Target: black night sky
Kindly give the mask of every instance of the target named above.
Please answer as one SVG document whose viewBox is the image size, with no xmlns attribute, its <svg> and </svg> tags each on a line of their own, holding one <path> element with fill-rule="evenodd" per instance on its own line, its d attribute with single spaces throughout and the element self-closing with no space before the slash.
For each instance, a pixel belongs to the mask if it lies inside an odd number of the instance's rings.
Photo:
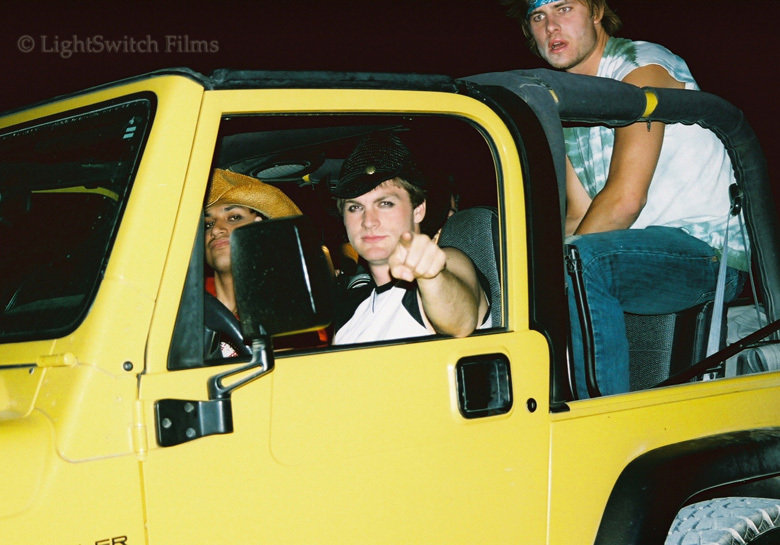
<svg viewBox="0 0 780 545">
<path fill-rule="evenodd" d="M 5 77 L 0 89 L 0 111 L 163 67 L 186 66 L 205 74 L 220 68 L 438 73 L 456 76 L 544 65 L 529 53 L 518 24 L 507 17 L 498 0 L 328 0 L 188 2 L 44 2 L 12 0 L 4 3 L 4 28 L 0 35 L 0 61 Z M 772 130 L 778 114 L 774 72 L 780 54 L 780 0 L 610 0 L 610 4 L 625 21 L 621 36 L 661 43 L 685 59 L 702 88 L 727 99 L 743 110 L 763 144 L 773 180 L 780 167 L 780 145 Z M 103 42 L 103 53 L 66 52 L 65 42 L 74 40 Z M 106 52 L 108 42 L 118 44 L 120 52 Z M 780 197 L 779 183 L 774 184 L 776 196 Z"/>
</svg>

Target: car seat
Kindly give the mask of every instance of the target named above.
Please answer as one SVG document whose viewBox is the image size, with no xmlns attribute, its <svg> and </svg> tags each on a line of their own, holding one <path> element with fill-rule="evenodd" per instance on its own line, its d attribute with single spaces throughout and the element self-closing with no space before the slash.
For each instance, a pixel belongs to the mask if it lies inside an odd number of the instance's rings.
<svg viewBox="0 0 780 545">
<path fill-rule="evenodd" d="M 647 316 L 625 314 L 627 335 L 629 344 L 630 386 L 631 391 L 649 388 L 665 382 L 672 382 L 676 373 L 691 375 L 689 368 L 707 356 L 706 351 L 714 304 L 710 302 L 677 313 Z M 742 212 L 751 248 L 751 266 L 759 283 L 757 296 L 768 310 L 767 314 L 769 323 L 777 319 L 777 302 L 780 295 L 780 239 L 777 214 L 774 208 L 763 156 L 753 157 L 758 166 L 748 170 L 742 165 L 737 170 L 737 184 L 731 188 L 733 212 Z M 588 321 L 587 303 L 582 286 L 581 272 L 575 247 L 567 245 L 567 261 L 569 273 L 572 277 L 583 335 L 587 388 L 592 397 L 601 395 L 595 377 L 595 363 L 592 350 L 592 329 Z M 724 376 L 726 361 L 718 361 L 715 366 L 698 369 L 694 376 Z M 722 314 L 719 349 L 724 348 L 727 334 L 726 306 L 719 310 Z"/>
<path fill-rule="evenodd" d="M 465 253 L 473 262 L 481 278 L 482 285 L 488 295 L 493 328 L 501 325 L 502 309 L 501 289 L 499 268 L 500 250 L 500 242 L 497 212 L 495 208 L 481 206 L 465 209 L 457 212 L 448 218 L 441 230 L 438 243 L 442 247 L 453 247 Z"/>
</svg>

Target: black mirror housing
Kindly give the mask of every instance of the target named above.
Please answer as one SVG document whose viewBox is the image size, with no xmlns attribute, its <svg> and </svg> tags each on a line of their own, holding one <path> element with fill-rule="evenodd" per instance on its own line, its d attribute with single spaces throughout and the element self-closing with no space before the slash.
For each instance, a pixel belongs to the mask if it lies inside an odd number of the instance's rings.
<svg viewBox="0 0 780 545">
<path fill-rule="evenodd" d="M 320 238 L 310 219 L 305 216 L 293 216 L 252 223 L 237 229 L 231 235 L 231 260 L 237 304 L 243 335 L 246 340 L 254 340 L 264 335 L 277 336 L 306 332 L 327 327 L 333 319 L 335 285 L 333 269 L 322 248 Z"/>
</svg>

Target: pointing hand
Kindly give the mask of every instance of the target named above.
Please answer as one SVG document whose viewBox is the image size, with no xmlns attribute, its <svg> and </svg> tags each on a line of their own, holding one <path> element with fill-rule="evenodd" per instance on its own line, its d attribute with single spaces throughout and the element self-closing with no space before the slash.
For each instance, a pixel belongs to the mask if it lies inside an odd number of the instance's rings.
<svg viewBox="0 0 780 545">
<path fill-rule="evenodd" d="M 388 259 L 391 274 L 394 278 L 410 282 L 421 278 L 426 279 L 435 278 L 446 266 L 446 256 L 443 250 L 428 236 L 420 233 L 406 232 L 401 236 L 398 244 Z"/>
</svg>

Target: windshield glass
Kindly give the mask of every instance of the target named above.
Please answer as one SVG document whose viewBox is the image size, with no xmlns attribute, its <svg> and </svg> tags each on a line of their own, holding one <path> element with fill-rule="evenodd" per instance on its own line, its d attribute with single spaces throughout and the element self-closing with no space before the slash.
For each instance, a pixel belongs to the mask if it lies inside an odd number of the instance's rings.
<svg viewBox="0 0 780 545">
<path fill-rule="evenodd" d="M 0 132 L 0 240 L 4 244 L 0 256 L 0 342 L 57 337 L 69 333 L 79 325 L 91 303 L 99 285 L 145 140 L 153 109 L 153 98 L 142 96 L 120 102 L 106 103 Z"/>
</svg>

